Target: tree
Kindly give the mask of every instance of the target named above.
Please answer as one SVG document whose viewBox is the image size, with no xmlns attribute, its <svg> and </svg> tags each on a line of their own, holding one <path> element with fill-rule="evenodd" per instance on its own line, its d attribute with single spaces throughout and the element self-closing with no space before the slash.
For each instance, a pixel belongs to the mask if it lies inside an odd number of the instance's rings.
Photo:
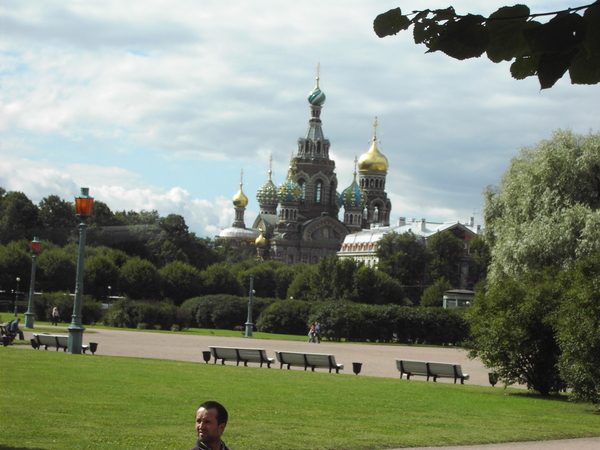
<svg viewBox="0 0 600 450">
<path fill-rule="evenodd" d="M 20 192 L 11 191 L 0 197 L 0 244 L 5 244 L 16 240 L 33 238 L 33 236 L 29 236 L 28 230 L 39 225 L 39 211 L 37 206 L 31 202 L 26 195 Z"/>
<path fill-rule="evenodd" d="M 443 297 L 445 292 L 452 289 L 452 285 L 448 281 L 448 280 L 443 277 L 434 282 L 432 285 L 425 289 L 421 298 L 420 305 L 426 307 L 443 307 Z"/>
<path fill-rule="evenodd" d="M 76 227 L 77 223 L 74 204 L 63 200 L 58 195 L 51 195 L 42 199 L 39 204 L 39 218 L 42 226 L 50 228 L 67 228 L 71 229 Z"/>
<path fill-rule="evenodd" d="M 109 256 L 105 254 L 98 254 L 86 258 L 84 272 L 84 293 L 92 297 L 97 300 L 105 300 L 110 295 L 108 286 L 114 286 L 118 280 L 120 275 L 119 269 Z"/>
<path fill-rule="evenodd" d="M 235 296 L 242 296 L 247 294 L 242 285 L 227 267 L 222 263 L 220 264 L 213 264 L 200 273 L 201 285 L 202 283 L 201 291 L 203 295 L 229 294 Z"/>
<path fill-rule="evenodd" d="M 127 261 L 123 266 L 121 272 L 121 288 L 123 293 L 127 295 L 132 299 L 137 300 L 154 300 L 160 298 L 160 281 L 159 274 L 156 268 L 151 262 L 142 259 L 138 257 L 134 257 Z"/>
<path fill-rule="evenodd" d="M 590 4 L 561 11 L 531 15 L 529 7 L 521 4 L 499 9 L 488 17 L 472 14 L 458 15 L 452 6 L 445 9 L 414 11 L 403 16 L 400 7 L 378 15 L 373 24 L 375 33 L 380 37 L 394 35 L 413 26 L 415 44 L 426 44 L 429 52 L 441 51 L 451 57 L 461 60 L 480 56 L 484 53 L 495 63 L 514 60 L 509 71 L 515 79 L 523 79 L 530 76 L 537 76 L 542 89 L 551 88 L 568 70 L 572 84 L 596 84 L 600 82 L 600 0 Z M 541 23 L 533 19 L 543 16 L 554 16 L 546 23 Z"/>
<path fill-rule="evenodd" d="M 424 281 L 424 276 L 425 270 L 428 260 L 428 256 L 424 241 L 411 232 L 406 232 L 402 234 L 394 232 L 385 235 L 378 243 L 377 252 L 377 256 L 379 260 L 378 268 L 400 282 L 406 293 L 413 303 L 417 303 L 419 297 L 421 292 L 421 286 Z"/>
<path fill-rule="evenodd" d="M 163 297 L 172 300 L 176 305 L 180 305 L 186 300 L 193 297 L 198 296 L 201 290 L 201 278 L 199 270 L 187 263 L 179 261 L 173 261 L 160 269 L 159 272 L 162 282 L 162 291 Z"/>
<path fill-rule="evenodd" d="M 72 256 L 64 249 L 57 246 L 53 246 L 49 247 L 45 242 L 42 242 L 42 250 L 37 260 L 37 264 L 36 285 L 40 291 L 49 292 L 70 291 L 74 293 L 76 273 L 76 262 Z"/>
<path fill-rule="evenodd" d="M 562 378 L 568 381 L 572 400 L 589 402 L 600 406 L 600 347 L 600 250 L 579 260 L 573 269 L 564 274 L 564 279 L 568 281 L 569 288 L 564 290 L 564 297 L 557 315 L 558 321 L 558 342 L 561 352 L 559 363 L 559 367 Z"/>
<path fill-rule="evenodd" d="M 469 243 L 470 252 L 472 255 L 472 262 L 469 268 L 469 278 L 473 280 L 475 284 L 486 279 L 488 268 L 491 262 L 490 246 L 488 244 L 486 238 L 482 235 L 478 234 L 471 239 Z"/>
<path fill-rule="evenodd" d="M 460 287 L 460 282 L 459 263 L 462 257 L 463 247 L 463 241 L 457 237 L 450 231 L 444 231 L 433 234 L 428 240 L 427 247 L 430 262 L 429 267 L 429 278 L 434 281 L 444 278 L 454 287 Z"/>
<path fill-rule="evenodd" d="M 524 148 L 518 157 L 513 158 L 509 167 L 497 185 L 488 187 L 484 192 L 484 217 L 486 225 L 486 238 L 493 243 L 491 250 L 492 261 L 488 277 L 498 281 L 507 276 L 516 278 L 533 270 L 540 270 L 547 266 L 566 268 L 572 265 L 577 258 L 593 252 L 600 247 L 600 133 L 583 136 L 567 131 L 556 131 L 550 140 L 541 142 L 533 148 Z"/>
<path fill-rule="evenodd" d="M 473 305 L 466 313 L 471 325 L 471 337 L 468 345 L 470 358 L 479 357 L 486 367 L 494 370 L 505 384 L 524 383 L 530 388 L 544 395 L 557 392 L 564 387 L 558 368 L 559 357 L 561 353 L 555 331 L 555 315 L 559 308 L 562 285 L 557 281 L 558 271 L 555 267 L 539 271 L 530 272 L 519 280 L 508 278 L 492 284 L 485 292 L 478 292 Z"/>
</svg>

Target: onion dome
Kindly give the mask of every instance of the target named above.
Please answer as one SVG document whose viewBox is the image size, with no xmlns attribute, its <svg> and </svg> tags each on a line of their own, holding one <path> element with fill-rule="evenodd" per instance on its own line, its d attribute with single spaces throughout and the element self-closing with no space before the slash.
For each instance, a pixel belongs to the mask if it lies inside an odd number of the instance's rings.
<svg viewBox="0 0 600 450">
<path fill-rule="evenodd" d="M 271 176 L 272 176 L 272 171 L 269 167 L 268 176 L 268 180 L 262 187 L 258 189 L 256 196 L 259 205 L 278 205 L 278 192 L 277 187 L 273 184 Z M 271 160 L 272 163 L 272 157 Z"/>
<path fill-rule="evenodd" d="M 292 164 L 290 164 L 287 179 L 279 186 L 278 193 L 278 197 L 281 202 L 298 202 L 301 200 L 302 192 L 301 186 L 293 179 L 293 171 Z"/>
<path fill-rule="evenodd" d="M 259 248 L 263 248 L 266 247 L 267 243 L 267 239 L 263 236 L 262 231 L 261 234 L 256 238 L 255 242 L 255 246 Z"/>
<path fill-rule="evenodd" d="M 371 147 L 368 151 L 359 158 L 358 163 L 358 167 L 360 171 L 387 172 L 389 166 L 387 158 L 378 150 L 377 145 L 376 131 L 377 123 L 377 119 L 375 119 L 374 128 L 375 129 Z"/>
<path fill-rule="evenodd" d="M 243 192 L 242 188 L 242 184 L 240 182 L 240 188 L 238 192 L 235 195 L 232 200 L 235 207 L 246 207 L 248 203 L 248 199 L 246 196 Z"/>
<path fill-rule="evenodd" d="M 248 199 L 244 193 L 243 194 L 242 185 L 243 171 L 242 169 L 240 180 L 240 187 L 238 191 L 234 196 L 232 200 L 233 202 L 234 207 L 246 207 L 248 204 Z"/>
<path fill-rule="evenodd" d="M 356 169 L 354 175 L 354 179 L 350 186 L 343 191 L 341 196 L 344 207 L 363 207 L 366 203 L 367 199 L 367 195 L 364 190 L 360 187 L 356 181 Z"/>
<path fill-rule="evenodd" d="M 320 106 L 325 103 L 326 97 L 319 87 L 319 77 L 320 63 L 317 67 L 316 85 L 314 89 L 308 94 L 308 101 L 311 105 L 316 106 Z"/>
</svg>

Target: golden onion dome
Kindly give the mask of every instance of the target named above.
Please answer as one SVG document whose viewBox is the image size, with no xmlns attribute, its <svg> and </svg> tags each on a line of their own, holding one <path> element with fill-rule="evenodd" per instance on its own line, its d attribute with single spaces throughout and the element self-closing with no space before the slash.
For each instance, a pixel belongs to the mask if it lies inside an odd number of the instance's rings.
<svg viewBox="0 0 600 450">
<path fill-rule="evenodd" d="M 377 119 L 375 119 L 374 128 L 375 129 L 372 144 L 369 150 L 358 159 L 358 167 L 360 171 L 387 172 L 389 167 L 387 158 L 378 150 L 377 145 L 376 131 L 377 123 Z"/>
<path fill-rule="evenodd" d="M 255 242 L 255 246 L 259 248 L 264 248 L 267 244 L 267 240 L 263 235 L 261 231 L 261 234 L 256 238 Z"/>
<path fill-rule="evenodd" d="M 239 182 L 240 187 L 238 191 L 234 196 L 232 200 L 234 207 L 243 207 L 245 208 L 248 204 L 248 199 L 244 193 L 242 188 L 243 184 L 243 170 L 242 168 L 240 175 L 240 184 Z"/>
</svg>

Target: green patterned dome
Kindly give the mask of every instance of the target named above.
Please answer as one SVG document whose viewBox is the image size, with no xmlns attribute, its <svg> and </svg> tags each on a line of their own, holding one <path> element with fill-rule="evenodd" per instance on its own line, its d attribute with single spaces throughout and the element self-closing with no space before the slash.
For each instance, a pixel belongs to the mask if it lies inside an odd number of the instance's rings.
<svg viewBox="0 0 600 450">
<path fill-rule="evenodd" d="M 363 189 L 359 186 L 355 178 L 351 185 L 342 192 L 342 200 L 344 207 L 364 207 L 367 200 L 367 196 Z"/>
<path fill-rule="evenodd" d="M 256 196 L 259 205 L 277 205 L 279 200 L 278 199 L 278 192 L 277 188 L 273 183 L 271 177 L 271 170 L 269 170 L 269 176 L 268 180 L 262 187 L 258 189 Z"/>
</svg>

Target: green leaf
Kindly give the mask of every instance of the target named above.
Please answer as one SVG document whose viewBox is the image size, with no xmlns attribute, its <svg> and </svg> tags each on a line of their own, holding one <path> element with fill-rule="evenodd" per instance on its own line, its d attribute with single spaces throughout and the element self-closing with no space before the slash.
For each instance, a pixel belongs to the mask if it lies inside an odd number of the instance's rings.
<svg viewBox="0 0 600 450">
<path fill-rule="evenodd" d="M 445 28 L 440 35 L 436 43 L 435 48 L 431 48 L 431 51 L 440 50 L 449 56 L 461 60 L 480 56 L 486 49 L 490 38 L 488 30 L 482 24 L 485 20 L 484 16 L 470 14 L 455 22 L 448 22 Z"/>
<path fill-rule="evenodd" d="M 574 57 L 579 51 L 577 48 L 568 53 L 545 53 L 541 55 L 537 70 L 538 78 L 540 83 L 541 89 L 551 88 L 565 73 L 568 69 Z"/>
<path fill-rule="evenodd" d="M 511 7 L 504 7 L 493 13 L 487 21 L 486 26 L 490 34 L 490 41 L 487 50 L 487 55 L 490 60 L 497 63 L 505 60 L 507 61 L 527 53 L 528 47 L 523 35 L 522 31 L 530 11 L 526 5 L 516 5 Z"/>
<path fill-rule="evenodd" d="M 437 21 L 449 21 L 453 20 L 458 17 L 457 16 L 453 7 L 451 5 L 449 8 L 443 9 L 433 10 L 434 18 Z"/>
<path fill-rule="evenodd" d="M 420 22 L 415 23 L 413 31 L 413 35 L 415 43 L 418 44 L 423 43 L 429 47 L 439 36 L 439 35 L 444 28 L 444 26 L 440 25 L 433 19 L 425 19 Z"/>
<path fill-rule="evenodd" d="M 600 55 L 596 54 L 591 54 L 585 51 L 580 51 L 573 59 L 569 68 L 570 79 L 572 84 L 582 84 L 591 85 L 600 83 Z"/>
<path fill-rule="evenodd" d="M 511 74 L 515 79 L 520 80 L 524 79 L 537 73 L 537 68 L 539 60 L 539 56 L 534 57 L 527 55 L 528 56 L 517 57 L 511 66 L 510 70 Z"/>
<path fill-rule="evenodd" d="M 564 13 L 558 15 L 545 24 L 523 30 L 523 34 L 532 52 L 537 53 L 564 53 L 569 52 L 582 42 L 585 38 L 587 26 L 586 22 L 581 15 Z"/>
<path fill-rule="evenodd" d="M 405 30 L 410 26 L 411 22 L 407 16 L 402 15 L 400 8 L 395 8 L 379 15 L 375 19 L 373 23 L 373 27 L 376 34 L 381 38 L 383 37 L 397 34 L 400 30 Z"/>
<path fill-rule="evenodd" d="M 583 16 L 587 24 L 587 32 L 584 44 L 589 53 L 600 55 L 600 4 L 598 2 L 587 9 Z"/>
</svg>

